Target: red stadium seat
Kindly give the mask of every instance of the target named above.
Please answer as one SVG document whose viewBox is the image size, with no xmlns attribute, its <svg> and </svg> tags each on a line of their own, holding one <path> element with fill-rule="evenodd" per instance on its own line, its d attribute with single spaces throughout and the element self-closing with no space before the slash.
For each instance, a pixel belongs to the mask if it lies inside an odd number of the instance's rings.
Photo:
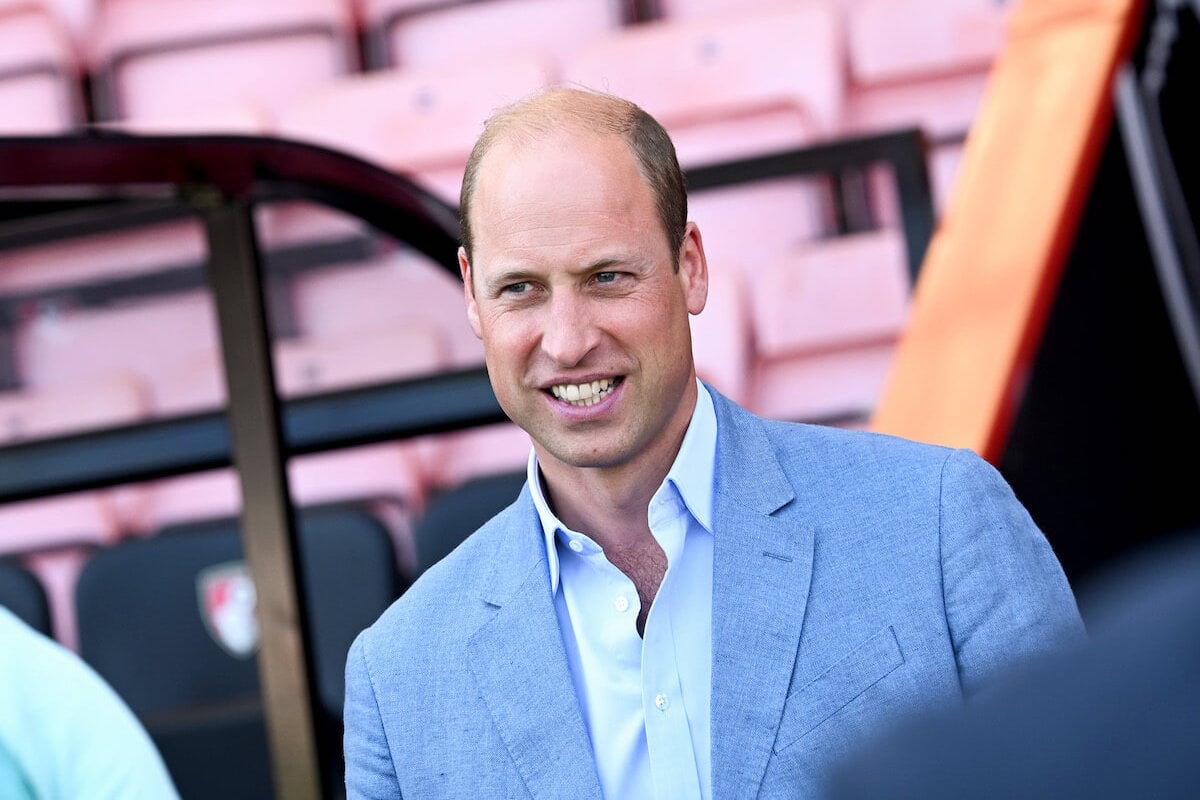
<svg viewBox="0 0 1200 800">
<path fill-rule="evenodd" d="M 557 63 L 588 42 L 623 26 L 625 20 L 625 3 L 620 0 L 573 0 L 569 4 L 556 0 L 487 0 L 483 2 L 412 0 L 360 0 L 364 26 L 372 43 L 372 60 L 375 67 L 408 67 L 460 63 L 492 62 L 516 55 L 540 54 Z"/>
<path fill-rule="evenodd" d="M 286 2 L 244 2 L 237 0 L 107 0 L 99 8 L 92 42 L 91 63 L 97 96 L 95 105 L 100 118 L 142 121 L 173 120 L 251 103 L 260 105 L 269 116 L 303 90 L 318 82 L 359 68 L 352 13 L 344 0 L 290 0 Z"/>
<path fill-rule="evenodd" d="M 85 120 L 79 60 L 69 31 L 52 12 L 34 0 L 0 0 L 0 135 L 60 134 L 78 128 Z"/>
</svg>

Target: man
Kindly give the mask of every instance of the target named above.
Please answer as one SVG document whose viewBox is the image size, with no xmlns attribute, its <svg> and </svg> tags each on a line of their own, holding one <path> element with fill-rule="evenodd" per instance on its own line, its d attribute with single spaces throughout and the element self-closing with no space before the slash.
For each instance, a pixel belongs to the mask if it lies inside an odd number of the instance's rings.
<svg viewBox="0 0 1200 800">
<path fill-rule="evenodd" d="M 616 97 L 556 88 L 502 111 L 489 120 L 467 166 L 461 201 L 463 243 L 459 253 L 469 320 L 483 341 L 492 385 L 505 412 L 533 438 L 528 480 L 518 500 L 432 569 L 354 643 L 348 656 L 345 749 L 349 797 L 718 798 L 813 796 L 833 761 L 882 722 L 911 707 L 951 702 L 982 687 L 997 666 L 1055 646 L 1082 633 L 1073 595 L 1046 541 L 999 475 L 974 454 L 830 428 L 763 421 L 696 380 L 687 319 L 706 305 L 707 269 L 700 231 L 687 219 L 684 186 L 669 137 L 644 111 Z"/>
<path fill-rule="evenodd" d="M 1141 797 L 1163 800 L 1192 800 L 1200 796 L 1200 589 L 1200 529 L 1182 531 L 1122 556 L 1082 587 L 1080 597 L 1089 631 L 1089 641 L 1022 666 L 998 680 L 981 701 L 900 721 L 837 766 L 830 783 L 827 800 L 955 800 L 966 797 L 978 800 L 1085 798 L 1089 800 L 1124 800 Z"/>
</svg>

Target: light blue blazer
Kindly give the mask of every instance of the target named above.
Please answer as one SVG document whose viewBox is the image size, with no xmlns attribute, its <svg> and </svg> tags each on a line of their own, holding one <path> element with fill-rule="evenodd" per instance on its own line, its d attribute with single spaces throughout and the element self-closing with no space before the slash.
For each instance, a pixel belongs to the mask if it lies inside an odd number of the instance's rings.
<svg viewBox="0 0 1200 800">
<path fill-rule="evenodd" d="M 714 516 L 712 714 L 712 785 L 714 799 L 820 797 L 825 776 L 837 760 L 896 716 L 970 695 L 1006 664 L 1082 637 L 1083 629 L 1072 591 L 1047 541 L 997 471 L 970 451 L 945 449 L 875 434 L 762 420 L 710 389 L 717 411 L 718 433 Z M 348 797 L 356 798 L 571 798 L 601 797 L 589 738 L 575 694 L 551 596 L 544 540 L 527 486 L 516 500 L 425 575 L 355 640 L 347 659 L 344 738 Z"/>
</svg>

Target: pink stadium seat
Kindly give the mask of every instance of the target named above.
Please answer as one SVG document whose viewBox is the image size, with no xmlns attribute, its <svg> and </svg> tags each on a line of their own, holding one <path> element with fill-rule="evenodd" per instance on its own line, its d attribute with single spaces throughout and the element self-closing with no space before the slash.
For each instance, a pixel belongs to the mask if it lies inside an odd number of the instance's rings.
<svg viewBox="0 0 1200 800">
<path fill-rule="evenodd" d="M 99 376 L 73 384 L 64 384 L 39 390 L 20 389 L 0 393 L 0 445 L 40 438 L 64 435 L 134 422 L 146 417 L 147 407 L 145 387 L 135 375 L 118 373 Z"/>
<path fill-rule="evenodd" d="M 483 2 L 441 2 L 426 0 L 361 0 L 363 24 L 378 45 L 378 66 L 408 67 L 471 62 L 485 63 L 515 55 L 541 54 L 556 62 L 567 57 L 581 46 L 622 26 L 625 21 L 625 3 L 621 0 L 574 0 L 569 4 L 556 0 L 487 0 Z"/>
<path fill-rule="evenodd" d="M 430 326 L 441 332 L 450 366 L 463 367 L 483 364 L 483 349 L 467 322 L 462 282 L 414 251 L 401 247 L 390 255 L 368 266 L 334 267 L 297 276 L 293 289 L 295 319 L 300 330 L 309 336 L 324 338 L 351 335 L 357 331 L 414 322 Z"/>
<path fill-rule="evenodd" d="M 115 542 L 121 536 L 118 523 L 105 493 L 89 492 L 0 505 L 0 554 L 19 554 L 21 560 L 39 579 L 46 590 L 56 639 L 72 648 L 77 647 L 73 592 L 76 578 L 89 553 L 97 547 Z"/>
<path fill-rule="evenodd" d="M 486 118 L 497 108 L 554 81 L 549 62 L 535 54 L 487 59 L 472 58 L 456 63 L 426 67 L 387 70 L 334 80 L 301 95 L 283 109 L 276 129 L 279 135 L 341 149 L 395 171 L 410 173 L 451 205 L 457 205 L 463 167 Z"/>
<path fill-rule="evenodd" d="M 425 486 L 429 492 L 445 490 L 459 485 L 471 479 L 521 470 L 526 465 L 531 445 L 528 435 L 513 423 L 504 422 L 441 435 L 421 438 L 416 441 Z"/>
<path fill-rule="evenodd" d="M 962 139 L 969 130 L 1005 36 L 1008 6 L 991 0 L 858 0 L 847 5 L 847 42 L 850 79 L 844 126 L 847 133 L 861 134 L 914 126 L 922 128 L 933 142 L 930 166 L 936 209 L 944 208 L 951 190 Z M 887 223 L 895 218 L 894 200 L 879 188 L 878 212 Z"/>
<path fill-rule="evenodd" d="M 425 493 L 418 453 L 413 444 L 386 442 L 372 445 L 297 457 L 288 464 L 289 489 L 294 502 L 300 506 L 353 501 L 366 503 L 372 514 L 388 528 L 396 548 L 399 565 L 410 575 L 415 567 L 415 550 L 411 532 L 413 523 L 423 510 Z M 241 492 L 236 473 L 231 468 L 166 479 L 145 484 L 145 501 L 135 522 L 142 535 L 149 535 L 170 525 L 236 516 L 241 513 Z"/>
<path fill-rule="evenodd" d="M 302 456 L 289 462 L 289 487 L 294 500 L 299 506 L 359 499 L 370 503 L 372 512 L 384 522 L 392 533 L 403 567 L 415 564 L 410 525 L 423 507 L 424 492 L 416 443 L 387 442 L 369 446 Z M 433 332 L 417 323 L 369 332 L 363 331 L 339 340 L 284 341 L 276 345 L 277 386 L 283 396 L 295 396 L 431 372 L 442 364 L 439 340 Z M 181 476 L 147 484 L 142 506 L 132 512 L 128 525 L 146 534 L 172 524 L 240 514 L 241 496 L 236 474 L 230 469 Z M 209 411 L 225 407 L 225 392 L 219 357 L 205 353 L 182 365 L 165 379 L 156 397 L 156 412 L 165 416 Z"/>
<path fill-rule="evenodd" d="M 285 2 L 244 2 L 240 0 L 107 0 L 99 8 L 92 40 L 91 63 L 98 95 L 98 114 L 106 119 L 171 120 L 251 102 L 260 104 L 269 116 L 302 90 L 328 78 L 358 69 L 352 12 L 345 0 L 289 0 Z"/>
<path fill-rule="evenodd" d="M 752 407 L 770 417 L 813 421 L 862 417 L 873 409 L 890 365 L 891 353 L 906 321 L 910 291 L 902 234 L 892 228 L 802 244 L 771 265 L 751 287 L 756 357 Z"/>
<path fill-rule="evenodd" d="M 285 340 L 278 343 L 276 350 L 276 366 L 279 393 L 286 398 L 435 373 L 448 363 L 448 344 L 437 328 L 422 320 L 407 320 L 372 330 L 356 331 L 339 337 L 331 336 L 326 339 Z"/>
<path fill-rule="evenodd" d="M 71 238 L 18 249 L 0 250 L 0 292 L 9 295 L 29 294 L 106 280 L 132 277 L 180 266 L 199 267 L 205 262 L 207 250 L 202 226 L 198 220 L 183 220 L 130 230 Z"/>
<path fill-rule="evenodd" d="M 799 0 L 792 2 L 639 25 L 586 47 L 564 65 L 563 80 L 629 97 L 658 118 L 673 136 L 682 166 L 689 168 L 808 145 L 834 135 L 842 121 L 844 86 L 842 38 L 838 12 L 829 0 Z M 701 225 L 712 270 L 732 269 L 738 264 L 753 272 L 789 245 L 822 233 L 830 217 L 826 196 L 819 188 L 819 181 L 796 178 L 694 193 L 690 198 L 690 216 Z"/>
<path fill-rule="evenodd" d="M 45 387 L 69 383 L 112 372 L 132 372 L 145 382 L 152 398 L 166 375 L 180 362 L 217 349 L 216 327 L 211 297 L 204 291 L 194 291 L 103 309 L 45 309 L 19 326 L 14 337 L 18 370 L 27 386 Z"/>
<path fill-rule="evenodd" d="M 780 4 L 780 0 L 656 0 L 657 13 L 660 18 L 673 19 L 694 18 L 738 10 L 743 10 Z"/>
<path fill-rule="evenodd" d="M 60 134 L 75 129 L 85 120 L 79 59 L 69 32 L 53 12 L 34 0 L 0 0 L 0 135 Z"/>
<path fill-rule="evenodd" d="M 744 404 L 749 401 L 750 371 L 753 347 L 753 334 L 750 316 L 749 301 L 741 273 L 735 270 L 710 270 L 708 301 L 702 313 L 691 318 L 692 339 L 698 377 L 735 401 Z"/>
</svg>

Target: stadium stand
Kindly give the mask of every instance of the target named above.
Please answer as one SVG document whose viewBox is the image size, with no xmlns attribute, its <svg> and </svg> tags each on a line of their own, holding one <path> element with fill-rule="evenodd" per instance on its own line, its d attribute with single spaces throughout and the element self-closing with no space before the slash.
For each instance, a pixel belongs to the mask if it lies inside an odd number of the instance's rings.
<svg viewBox="0 0 1200 800">
<path fill-rule="evenodd" d="M 275 131 L 279 135 L 342 149 L 399 172 L 410 174 L 447 202 L 457 206 L 463 167 L 483 122 L 494 109 L 555 81 L 555 69 L 546 59 L 536 54 L 527 53 L 485 61 L 471 60 L 385 70 L 328 81 L 298 96 L 281 111 Z"/>
<path fill-rule="evenodd" d="M 911 126 L 920 127 L 930 139 L 929 166 L 937 209 L 945 208 L 952 190 L 962 149 L 1004 38 L 1008 7 L 993 0 L 859 0 L 846 4 L 846 35 L 849 76 L 843 131 L 848 135 Z M 873 184 L 874 211 L 885 219 L 895 219 L 895 202 L 877 176 Z"/>
<path fill-rule="evenodd" d="M 30 0 L 3 0 L 0 4 L 0 135 L 62 133 L 80 125 L 87 117 L 81 85 L 81 65 L 70 32 L 52 10 Z"/>
<path fill-rule="evenodd" d="M 254 584 L 243 564 L 239 529 L 235 522 L 208 522 L 173 527 L 150 539 L 127 542 L 99 553 L 88 562 L 80 576 L 76 595 L 81 655 L 115 688 L 142 720 L 160 750 L 182 796 L 259 799 L 274 795 L 254 652 L 258 644 Z M 313 638 L 318 725 L 323 740 L 323 757 L 330 760 L 328 797 L 338 796 L 344 661 L 352 638 L 404 590 L 387 532 L 369 515 L 350 507 L 307 510 L 298 515 L 298 531 L 306 610 Z"/>
<path fill-rule="evenodd" d="M 344 151 L 412 178 L 448 206 L 456 204 L 466 154 L 491 110 L 542 85 L 577 82 L 631 96 L 668 124 L 687 170 L 916 126 L 930 145 L 928 164 L 938 210 L 949 208 L 958 164 L 1007 34 L 1011 5 L 987 0 L 660 0 L 644 3 L 579 0 L 568 14 L 547 0 L 367 0 L 240 3 L 229 0 L 105 0 L 52 14 L 38 3 L 0 0 L 0 131 L 65 133 L 85 123 L 130 131 L 266 133 Z M 224 653 L 203 627 L 194 587 L 203 567 L 242 559 L 234 517 L 243 509 L 236 473 L 226 468 L 0 505 L 0 557 L 16 561 L 45 588 L 49 623 L 57 638 L 112 670 L 109 678 L 153 727 L 175 774 L 185 783 L 248 780 L 261 798 L 272 793 L 255 665 Z M 891 169 L 871 167 L 865 188 L 853 173 L 788 175 L 694 191 L 690 207 L 705 236 L 714 286 L 709 307 L 693 325 L 701 377 L 765 415 L 866 428 L 910 322 L 911 269 Z M 20 447 L 62 435 L 85 436 L 107 426 L 208 414 L 225 407 L 225 393 L 210 296 L 203 287 L 204 233 L 195 220 L 173 221 L 0 249 L 0 319 L 12 331 L 13 363 L 0 403 L 0 445 Z M 464 320 L 461 287 L 445 266 L 374 230 L 361 217 L 283 198 L 254 208 L 276 319 L 275 358 L 277 389 L 287 402 L 481 366 L 483 351 Z M 346 637 L 513 495 L 523 476 L 529 438 L 508 422 L 295 455 L 287 469 L 301 530 L 344 530 L 396 574 L 367 575 L 374 588 L 328 583 L 309 587 L 313 620 L 339 606 L 326 598 L 370 597 L 332 640 L 315 625 L 323 758 L 333 753 Z M 95 577 L 128 552 L 162 561 L 115 589 Z M 234 765 L 215 774 L 212 758 L 187 754 L 211 733 Z M 161 636 L 135 642 L 140 619 L 161 630 L 188 620 L 174 651 Z M 211 730 L 189 727 L 213 700 Z M 312 535 L 301 533 L 305 564 L 316 558 Z M 928 387 L 916 387 L 910 409 L 922 409 Z M 199 691 L 178 707 L 169 691 Z M 226 798 L 246 788 L 208 786 Z M 215 721 L 226 716 L 238 724 L 220 733 Z M 205 684 L 204 669 L 226 683 Z M 77 45 L 63 32 L 70 17 Z"/>
<path fill-rule="evenodd" d="M 295 0 L 291 2 L 246 3 L 235 0 L 176 0 L 167 4 L 153 0 L 104 0 L 98 7 L 89 42 L 95 113 L 99 120 L 134 120 L 144 124 L 161 120 L 170 125 L 180 117 L 193 121 L 203 114 L 225 114 L 227 109 L 256 103 L 268 116 L 306 87 L 337 74 L 353 71 L 360 67 L 352 12 L 343 0 Z"/>
<path fill-rule="evenodd" d="M 539 55 L 554 63 L 560 63 L 581 47 L 622 27 L 630 19 L 627 4 L 621 0 L 575 0 L 568 6 L 554 0 L 490 0 L 486 2 L 462 2 L 458 0 L 358 0 L 367 43 L 368 66 L 375 69 L 502 61 L 514 55 Z"/>
</svg>

